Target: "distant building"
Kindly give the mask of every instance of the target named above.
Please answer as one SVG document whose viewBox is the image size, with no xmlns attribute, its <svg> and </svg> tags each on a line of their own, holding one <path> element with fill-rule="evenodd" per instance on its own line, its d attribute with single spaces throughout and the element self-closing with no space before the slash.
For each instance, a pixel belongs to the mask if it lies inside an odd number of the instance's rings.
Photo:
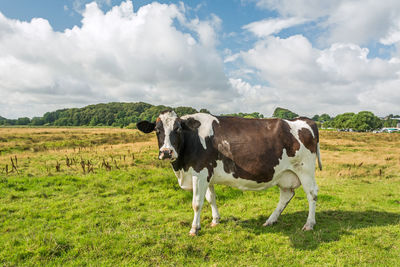
<svg viewBox="0 0 400 267">
<path fill-rule="evenodd" d="M 400 130 L 399 128 L 383 128 L 380 130 L 375 132 L 387 132 L 385 133 L 399 132 Z"/>
</svg>

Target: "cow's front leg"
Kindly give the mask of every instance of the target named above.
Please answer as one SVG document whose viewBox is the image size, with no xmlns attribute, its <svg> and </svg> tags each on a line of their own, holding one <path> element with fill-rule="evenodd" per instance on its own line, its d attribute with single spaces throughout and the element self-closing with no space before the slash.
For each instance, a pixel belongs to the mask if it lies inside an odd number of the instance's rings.
<svg viewBox="0 0 400 267">
<path fill-rule="evenodd" d="M 213 219 L 211 225 L 213 227 L 220 223 L 219 222 L 220 217 L 216 203 L 216 197 L 213 185 L 209 185 L 207 190 L 206 193 L 206 198 L 209 203 L 210 203 L 212 211 L 212 215 Z"/>
<path fill-rule="evenodd" d="M 207 177 L 208 176 L 201 173 L 197 173 L 192 176 L 193 183 L 193 196 L 192 205 L 194 212 L 194 217 L 191 230 L 190 230 L 189 234 L 193 236 L 197 235 L 197 234 L 201 227 L 200 226 L 200 215 L 202 207 L 204 202 L 204 198 L 208 187 Z"/>
</svg>

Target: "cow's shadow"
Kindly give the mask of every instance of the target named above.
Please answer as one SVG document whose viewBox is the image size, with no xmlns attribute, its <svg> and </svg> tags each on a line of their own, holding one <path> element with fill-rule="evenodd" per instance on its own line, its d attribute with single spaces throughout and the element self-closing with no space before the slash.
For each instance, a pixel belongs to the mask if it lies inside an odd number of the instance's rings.
<svg viewBox="0 0 400 267">
<path fill-rule="evenodd" d="M 400 225 L 400 214 L 387 212 L 375 211 L 339 211 L 330 210 L 326 211 L 321 211 L 316 213 L 317 224 L 312 231 L 305 232 L 301 230 L 307 218 L 307 211 L 291 213 L 285 213 L 281 215 L 277 223 L 271 226 L 263 227 L 262 225 L 268 217 L 266 216 L 260 216 L 254 219 L 244 220 L 233 218 L 237 225 L 246 229 L 246 230 L 258 235 L 266 235 L 269 233 L 282 233 L 288 236 L 293 246 L 298 249 L 305 250 L 314 250 L 322 243 L 337 241 L 344 235 L 354 235 L 353 230 L 378 226 L 395 225 Z M 227 221 L 231 220 L 232 218 L 226 218 Z"/>
</svg>

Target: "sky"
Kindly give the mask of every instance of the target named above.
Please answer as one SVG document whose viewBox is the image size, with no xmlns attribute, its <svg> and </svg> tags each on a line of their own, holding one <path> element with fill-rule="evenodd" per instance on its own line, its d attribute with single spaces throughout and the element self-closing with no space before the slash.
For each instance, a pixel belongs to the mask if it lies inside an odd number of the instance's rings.
<svg viewBox="0 0 400 267">
<path fill-rule="evenodd" d="M 241 112 L 259 112 L 270 117 L 276 107 L 283 107 L 305 116 L 327 113 L 332 116 L 346 112 L 372 111 L 377 115 L 400 114 L 400 1 L 396 0 L 206 0 L 195 1 L 97 0 L 14 0 L 0 2 L 0 116 L 10 118 L 42 116 L 46 112 L 64 108 L 81 107 L 91 104 L 113 102 L 146 102 L 157 105 L 178 106 L 190 106 L 197 109 L 206 108 L 214 114 Z"/>
</svg>

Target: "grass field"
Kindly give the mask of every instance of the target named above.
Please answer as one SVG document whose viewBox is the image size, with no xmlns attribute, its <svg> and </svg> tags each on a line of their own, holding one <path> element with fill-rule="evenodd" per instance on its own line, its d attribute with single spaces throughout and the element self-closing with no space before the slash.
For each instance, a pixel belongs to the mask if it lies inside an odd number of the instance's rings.
<svg viewBox="0 0 400 267">
<path fill-rule="evenodd" d="M 134 130 L 106 128 L 0 128 L 0 265 L 7 266 L 54 265 L 126 266 L 137 265 L 201 265 L 232 266 L 283 265 L 400 266 L 400 135 L 390 134 L 350 133 L 321 131 L 321 140 L 323 171 L 316 171 L 319 192 L 315 230 L 310 232 L 300 231 L 307 217 L 308 207 L 305 195 L 300 187 L 276 225 L 266 228 L 261 226 L 275 208 L 279 198 L 279 190 L 275 188 L 260 192 L 244 192 L 224 186 L 216 186 L 217 202 L 221 216 L 221 224 L 214 228 L 210 228 L 211 212 L 209 204 L 205 204 L 202 214 L 202 229 L 197 237 L 188 236 L 192 220 L 191 193 L 181 190 L 168 163 L 157 160 L 157 147 L 154 135 L 144 135 Z"/>
</svg>

